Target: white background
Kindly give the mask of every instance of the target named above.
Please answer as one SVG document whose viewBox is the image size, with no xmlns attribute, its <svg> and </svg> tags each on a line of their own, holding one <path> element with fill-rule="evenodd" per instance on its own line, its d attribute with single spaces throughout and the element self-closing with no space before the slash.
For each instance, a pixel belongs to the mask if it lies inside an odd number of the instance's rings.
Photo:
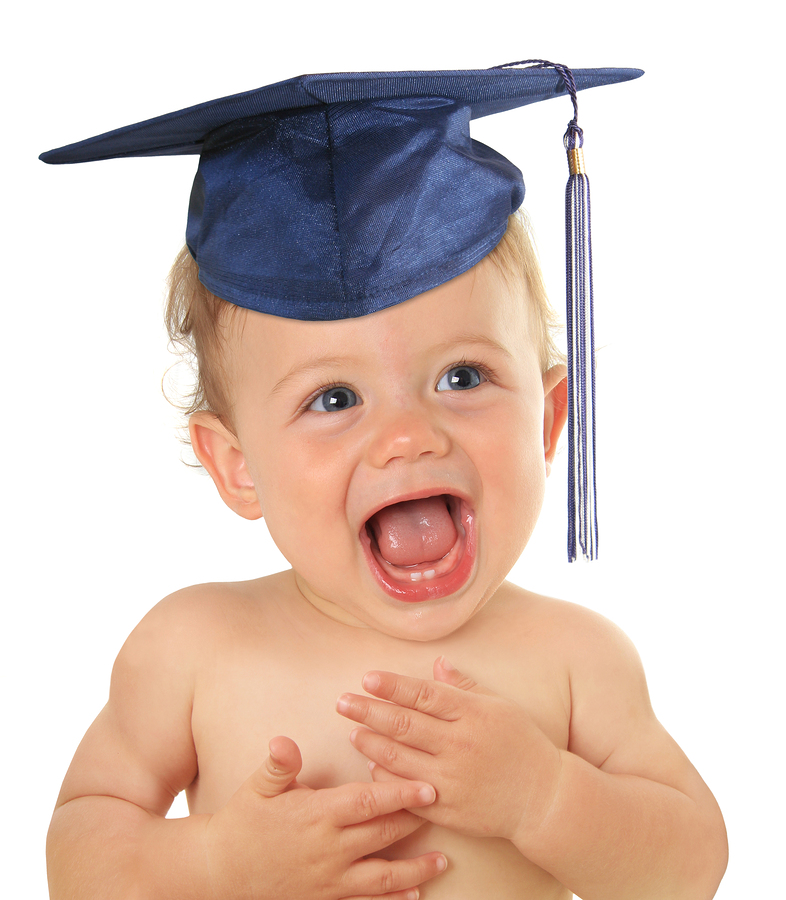
<svg viewBox="0 0 786 900">
<path fill-rule="evenodd" d="M 31 4 L 5 21 L 3 128 L 2 415 L 3 491 L 3 738 L 2 883 L 10 898 L 45 898 L 44 836 L 59 785 L 80 737 L 105 701 L 112 662 L 127 633 L 157 600 L 185 583 L 255 577 L 283 565 L 260 523 L 245 523 L 225 509 L 207 478 L 182 464 L 174 414 L 160 394 L 161 377 L 170 362 L 160 318 L 164 277 L 182 239 L 195 158 L 120 160 L 74 167 L 46 167 L 35 158 L 41 151 L 164 112 L 310 71 L 481 68 L 537 55 L 577 67 L 615 65 L 645 68 L 643 79 L 579 96 L 587 163 L 592 182 L 599 356 L 601 561 L 568 567 L 564 552 L 565 452 L 557 462 L 540 527 L 512 577 L 525 586 L 584 604 L 614 619 L 633 638 L 645 662 L 656 712 L 709 782 L 726 814 L 732 859 L 718 898 L 781 896 L 783 707 L 781 675 L 783 490 L 779 391 L 784 338 L 782 105 L 775 14 L 756 1 L 730 11 L 711 3 L 554 3 L 532 12 L 522 0 L 467 6 L 418 2 L 287 4 L 270 13 L 265 4 L 140 2 L 126 5 L 78 2 Z M 552 297 L 562 304 L 562 199 L 566 170 L 560 139 L 571 113 L 566 99 L 477 122 L 472 132 L 522 167 Z"/>
</svg>

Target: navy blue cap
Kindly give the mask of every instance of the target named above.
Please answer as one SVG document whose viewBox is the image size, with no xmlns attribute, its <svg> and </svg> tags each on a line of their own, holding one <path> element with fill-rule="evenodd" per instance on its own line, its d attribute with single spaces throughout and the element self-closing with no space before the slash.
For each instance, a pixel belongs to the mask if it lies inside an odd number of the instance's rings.
<svg viewBox="0 0 786 900">
<path fill-rule="evenodd" d="M 415 72 L 308 75 L 194 106 L 44 153 L 40 158 L 47 163 L 72 163 L 131 156 L 201 154 L 189 208 L 186 241 L 205 285 L 218 296 L 243 307 L 292 318 L 325 320 L 360 316 L 394 305 L 441 284 L 471 268 L 494 248 L 504 234 L 508 217 L 524 200 L 524 184 L 520 170 L 501 155 L 470 137 L 469 120 L 567 94 L 564 79 L 555 69 L 535 68 L 442 72 Z M 572 70 L 577 90 L 631 80 L 642 74 L 637 68 Z"/>
</svg>

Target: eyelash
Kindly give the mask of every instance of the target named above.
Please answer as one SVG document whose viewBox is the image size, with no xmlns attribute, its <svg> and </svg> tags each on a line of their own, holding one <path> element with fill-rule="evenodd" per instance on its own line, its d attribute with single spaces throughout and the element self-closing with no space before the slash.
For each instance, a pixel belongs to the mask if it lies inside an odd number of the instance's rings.
<svg viewBox="0 0 786 900">
<path fill-rule="evenodd" d="M 453 369 L 463 367 L 474 368 L 480 373 L 484 380 L 493 383 L 495 380 L 494 372 L 487 366 L 482 363 L 463 358 L 459 361 L 451 364 L 443 369 L 436 383 L 440 381 L 445 374 Z M 315 390 L 304 400 L 299 409 L 300 413 L 307 411 L 319 396 L 337 388 L 345 388 L 349 390 L 354 390 L 345 383 L 341 382 L 332 382 L 321 386 Z"/>
<path fill-rule="evenodd" d="M 452 369 L 464 367 L 473 368 L 477 370 L 482 375 L 484 379 L 490 382 L 495 382 L 495 374 L 490 368 L 482 363 L 463 358 L 461 361 L 452 364 L 443 370 L 442 376 Z"/>
</svg>

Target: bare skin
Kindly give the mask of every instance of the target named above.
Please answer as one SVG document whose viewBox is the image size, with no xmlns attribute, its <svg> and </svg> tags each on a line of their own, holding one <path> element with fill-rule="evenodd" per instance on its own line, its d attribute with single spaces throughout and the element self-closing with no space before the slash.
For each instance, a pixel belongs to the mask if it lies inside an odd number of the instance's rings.
<svg viewBox="0 0 786 900">
<path fill-rule="evenodd" d="M 722 823 L 711 795 L 691 765 L 653 717 L 635 652 L 611 624 L 580 608 L 530 594 L 505 584 L 491 603 L 463 628 L 441 640 L 424 643 L 408 642 L 330 620 L 303 599 L 290 572 L 257 581 L 187 589 L 156 607 L 130 638 L 115 667 L 111 701 L 86 736 L 66 779 L 53 825 L 53 842 L 84 795 L 117 797 L 156 816 L 164 815 L 176 791 L 186 790 L 193 819 L 216 814 L 208 823 L 220 835 L 221 819 L 232 819 L 231 876 L 212 864 L 221 881 L 250 885 L 217 896 L 282 896 L 282 886 L 269 875 L 274 870 L 291 896 L 345 896 L 304 885 L 301 878 L 326 858 L 324 853 L 309 859 L 302 809 L 292 814 L 279 805 L 270 823 L 264 820 L 262 800 L 246 784 L 267 754 L 271 734 L 285 735 L 272 743 L 284 760 L 290 760 L 294 741 L 302 754 L 303 767 L 299 775 L 277 760 L 273 767 L 283 784 L 296 774 L 298 783 L 316 790 L 371 780 L 367 758 L 348 739 L 371 696 L 361 688 L 367 671 L 398 671 L 431 682 L 434 660 L 444 656 L 488 690 L 514 703 L 534 729 L 529 742 L 573 753 L 609 774 L 627 771 L 673 791 L 675 800 L 689 798 L 704 835 L 690 835 L 691 855 L 704 852 L 705 839 L 722 833 Z M 484 729 L 474 735 L 472 753 L 465 736 L 454 742 L 461 767 L 454 776 L 419 765 L 422 782 L 437 785 L 437 803 L 414 811 L 444 824 L 406 822 L 398 827 L 415 830 L 387 847 L 363 847 L 379 858 L 421 859 L 424 867 L 404 877 L 419 884 L 422 898 L 565 898 L 571 893 L 555 876 L 519 850 L 511 837 L 528 829 L 511 772 L 525 771 L 528 749 L 515 734 L 516 752 L 506 746 L 512 719 L 505 707 L 494 732 L 487 731 L 492 757 L 482 753 Z M 624 892 L 591 893 L 583 883 L 591 858 L 572 860 L 575 882 L 569 885 L 583 896 L 626 896 Z M 543 819 L 539 778 L 534 778 L 529 809 L 535 822 Z M 250 820 L 242 845 L 237 836 L 241 807 Z M 349 702 L 350 718 L 335 709 L 338 696 Z M 632 896 L 671 896 L 658 886 Z M 387 781 L 393 777 L 379 764 L 373 777 Z M 447 870 L 438 874 L 439 853 L 448 858 Z M 266 793 L 274 798 L 279 787 L 270 779 Z M 255 875 L 266 888 L 250 892 Z M 665 850 L 649 848 L 656 858 Z M 282 840 L 271 848 L 271 835 Z M 284 863 L 289 852 L 293 871 Z M 493 818 L 502 809 L 502 824 Z"/>
<path fill-rule="evenodd" d="M 372 897 L 442 900 L 565 900 L 573 891 L 586 900 L 712 898 L 726 864 L 726 838 L 720 811 L 702 779 L 654 717 L 637 653 L 613 625 L 585 609 L 528 593 L 503 581 L 534 528 L 564 416 L 564 370 L 539 371 L 526 305 L 485 264 L 412 301 L 357 320 L 307 324 L 254 314 L 234 320 L 227 374 L 233 387 L 232 424 L 202 413 L 191 421 L 192 446 L 229 507 L 245 518 L 264 518 L 293 570 L 250 582 L 189 588 L 158 604 L 129 638 L 115 666 L 109 703 L 88 732 L 68 772 L 50 830 L 49 866 L 52 897 L 129 897 L 333 900 Z M 456 565 L 443 573 L 381 565 L 369 549 L 365 524 L 376 511 L 412 499 L 447 495 L 460 522 Z M 186 790 L 191 816 L 175 822 L 164 818 L 174 795 Z M 338 411 L 330 411 L 327 398 L 341 399 Z"/>
</svg>

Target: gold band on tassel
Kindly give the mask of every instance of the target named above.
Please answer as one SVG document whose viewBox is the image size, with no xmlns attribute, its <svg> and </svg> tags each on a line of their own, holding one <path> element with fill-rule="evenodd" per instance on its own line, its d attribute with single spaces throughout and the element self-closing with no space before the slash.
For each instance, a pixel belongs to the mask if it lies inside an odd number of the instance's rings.
<svg viewBox="0 0 786 900">
<path fill-rule="evenodd" d="M 587 174 L 584 165 L 583 149 L 580 147 L 567 150 L 570 174 L 572 175 Z"/>
</svg>

